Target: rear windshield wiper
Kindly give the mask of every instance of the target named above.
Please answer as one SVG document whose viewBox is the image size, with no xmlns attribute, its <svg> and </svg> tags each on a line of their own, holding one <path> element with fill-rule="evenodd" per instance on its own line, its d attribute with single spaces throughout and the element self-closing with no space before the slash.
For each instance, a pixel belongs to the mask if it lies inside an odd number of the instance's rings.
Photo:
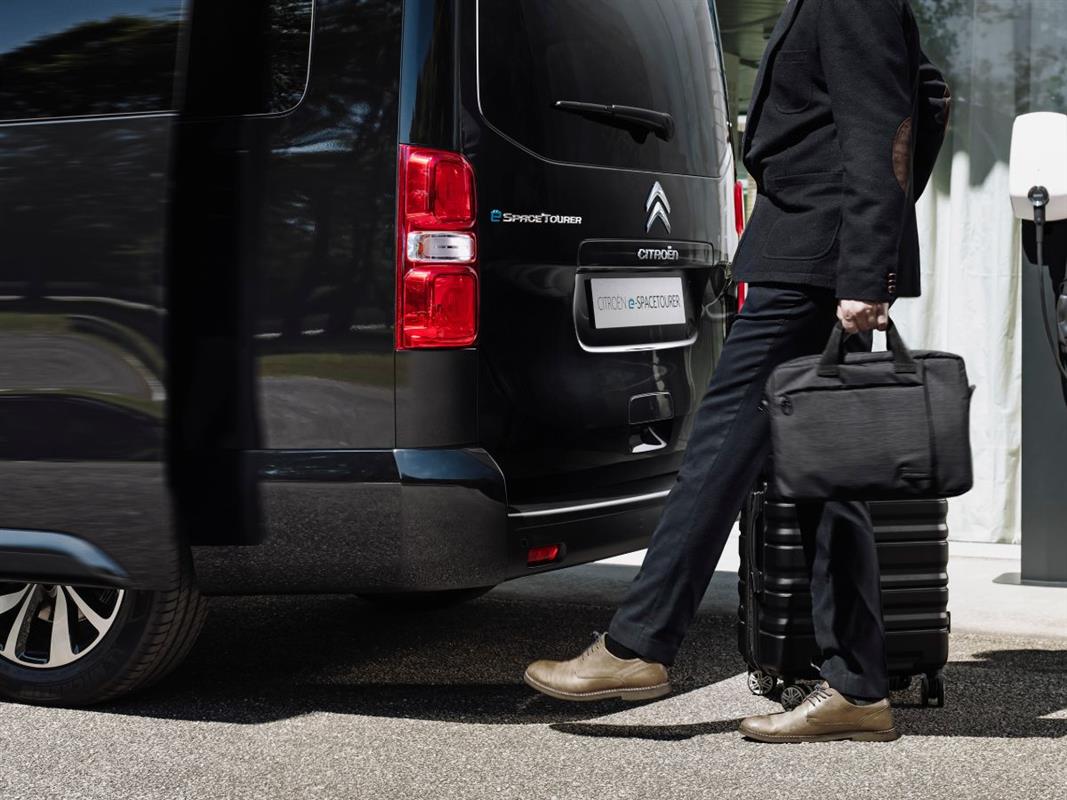
<svg viewBox="0 0 1067 800">
<path fill-rule="evenodd" d="M 555 109 L 584 116 L 591 120 L 628 129 L 635 138 L 643 142 L 646 134 L 650 131 L 663 141 L 670 141 L 673 137 L 675 129 L 673 118 L 669 113 L 638 107 L 610 104 L 612 105 L 566 100 L 558 100 L 552 105 Z"/>
</svg>

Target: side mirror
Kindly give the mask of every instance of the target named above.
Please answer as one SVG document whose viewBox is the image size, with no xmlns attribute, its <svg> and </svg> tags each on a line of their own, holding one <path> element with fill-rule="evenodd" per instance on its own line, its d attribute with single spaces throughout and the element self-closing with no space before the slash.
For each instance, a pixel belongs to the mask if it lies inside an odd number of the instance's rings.
<svg viewBox="0 0 1067 800">
<path fill-rule="evenodd" d="M 1036 112 L 1018 116 L 1014 123 L 1011 144 L 1009 168 L 1009 190 L 1015 217 L 1026 220 L 1035 221 L 1035 206 L 1045 207 L 1045 220 L 1050 221 L 1067 219 L 1067 113 Z"/>
</svg>

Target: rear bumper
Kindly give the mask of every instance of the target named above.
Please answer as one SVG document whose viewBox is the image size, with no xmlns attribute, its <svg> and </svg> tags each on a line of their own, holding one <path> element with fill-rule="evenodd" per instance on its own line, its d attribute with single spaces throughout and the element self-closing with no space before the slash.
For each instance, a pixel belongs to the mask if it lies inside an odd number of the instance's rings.
<svg viewBox="0 0 1067 800">
<path fill-rule="evenodd" d="M 617 487 L 610 493 L 578 495 L 544 504 L 534 504 L 508 508 L 509 536 L 517 551 L 519 566 L 509 578 L 592 561 L 644 548 L 660 516 L 666 497 L 677 478 L 673 473 Z M 561 545 L 561 556 L 556 562 L 537 568 L 526 567 L 526 554 L 530 548 L 556 544 Z"/>
<path fill-rule="evenodd" d="M 674 474 L 617 488 L 612 494 L 575 495 L 548 503 L 512 507 L 507 503 L 506 479 L 497 465 L 485 450 L 440 448 L 373 451 L 274 451 L 255 454 L 266 532 L 263 543 L 252 547 L 194 547 L 194 559 L 201 588 L 205 593 L 234 594 L 289 592 L 324 593 L 360 593 L 444 590 L 493 585 L 519 577 L 643 548 L 657 520 Z M 560 557 L 552 563 L 534 568 L 526 566 L 530 547 L 560 544 Z"/>
</svg>

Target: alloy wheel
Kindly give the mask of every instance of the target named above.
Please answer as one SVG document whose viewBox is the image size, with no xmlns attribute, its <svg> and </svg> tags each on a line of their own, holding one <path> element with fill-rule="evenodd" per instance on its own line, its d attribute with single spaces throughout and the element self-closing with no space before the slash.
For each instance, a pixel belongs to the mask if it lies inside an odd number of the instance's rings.
<svg viewBox="0 0 1067 800">
<path fill-rule="evenodd" d="M 81 659 L 96 647 L 113 627 L 126 593 L 117 589 L 78 587 L 68 585 L 0 583 L 0 658 L 19 666 L 37 669 L 52 669 L 67 666 Z"/>
</svg>

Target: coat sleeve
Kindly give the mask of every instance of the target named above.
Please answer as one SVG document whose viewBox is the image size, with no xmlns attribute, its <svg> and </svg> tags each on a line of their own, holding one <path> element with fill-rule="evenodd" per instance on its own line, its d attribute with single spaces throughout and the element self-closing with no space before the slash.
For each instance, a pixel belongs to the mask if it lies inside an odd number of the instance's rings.
<svg viewBox="0 0 1067 800">
<path fill-rule="evenodd" d="M 905 33 L 901 0 L 821 0 L 817 42 L 843 161 L 842 216 L 839 238 L 840 250 L 836 290 L 838 298 L 883 302 L 891 298 L 886 279 L 897 263 L 908 197 L 906 181 L 898 179 L 901 141 L 906 149 L 912 126 L 914 78 Z"/>
<path fill-rule="evenodd" d="M 941 72 L 929 59 L 924 52 L 920 52 L 918 121 L 916 126 L 913 183 L 913 197 L 920 197 L 930 178 L 939 152 L 944 141 L 950 116 L 951 100 L 950 89 Z"/>
</svg>

